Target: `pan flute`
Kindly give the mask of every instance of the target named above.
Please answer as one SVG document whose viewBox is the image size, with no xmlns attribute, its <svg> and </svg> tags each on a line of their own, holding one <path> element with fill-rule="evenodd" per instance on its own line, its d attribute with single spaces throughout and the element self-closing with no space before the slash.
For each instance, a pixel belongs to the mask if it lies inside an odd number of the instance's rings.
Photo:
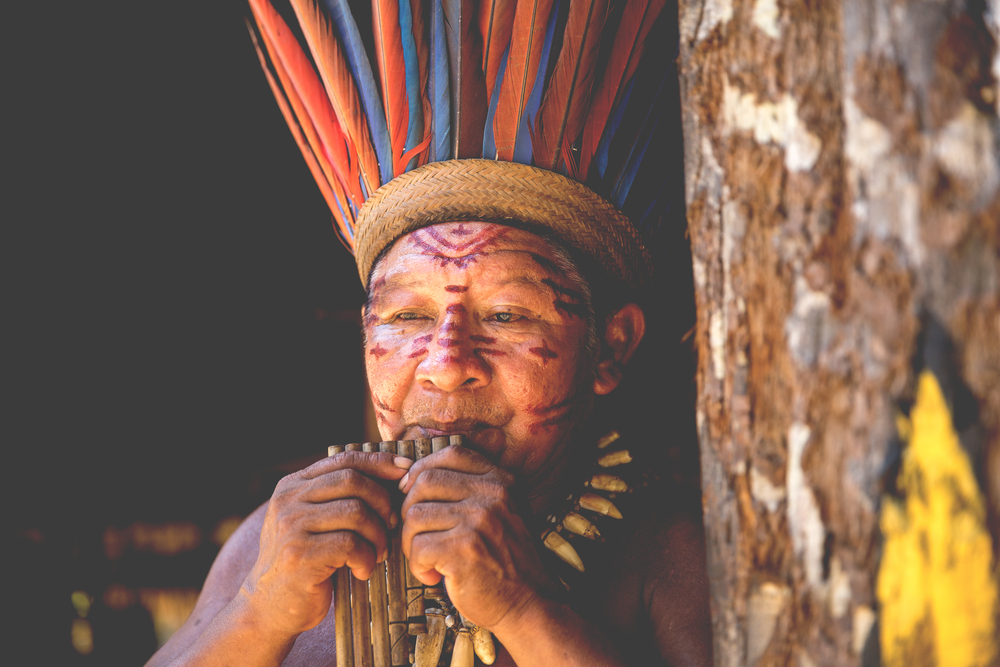
<svg viewBox="0 0 1000 667">
<path fill-rule="evenodd" d="M 445 648 L 449 627 L 458 634 L 451 638 L 453 667 L 472 667 L 474 650 L 485 664 L 492 664 L 493 644 L 488 632 L 475 627 L 466 628 L 457 613 L 447 614 L 449 606 L 442 581 L 439 587 L 425 587 L 410 572 L 401 548 L 399 527 L 391 531 L 387 561 L 377 564 L 369 581 L 354 578 L 347 567 L 340 568 L 335 575 L 334 603 L 337 667 L 436 667 Z M 416 460 L 449 446 L 462 446 L 462 436 L 455 435 L 424 439 L 330 446 L 328 452 L 330 456 L 346 451 L 386 452 Z"/>
</svg>

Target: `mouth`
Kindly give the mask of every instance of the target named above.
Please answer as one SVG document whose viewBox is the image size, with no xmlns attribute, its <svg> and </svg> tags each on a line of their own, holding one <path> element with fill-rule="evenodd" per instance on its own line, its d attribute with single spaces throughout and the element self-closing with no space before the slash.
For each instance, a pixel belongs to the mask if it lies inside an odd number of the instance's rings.
<svg viewBox="0 0 1000 667">
<path fill-rule="evenodd" d="M 469 420 L 463 420 L 451 422 L 441 422 L 430 420 L 421 421 L 407 426 L 399 439 L 404 440 L 408 439 L 429 438 L 450 435 L 461 435 L 465 444 L 487 455 L 499 451 L 502 447 L 504 436 L 500 428 L 487 423 Z"/>
</svg>

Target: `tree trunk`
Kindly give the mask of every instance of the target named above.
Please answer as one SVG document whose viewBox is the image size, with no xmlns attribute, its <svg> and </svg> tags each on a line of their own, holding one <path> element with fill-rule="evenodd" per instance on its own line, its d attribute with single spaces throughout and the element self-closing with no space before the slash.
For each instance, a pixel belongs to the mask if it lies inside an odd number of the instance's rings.
<svg viewBox="0 0 1000 667">
<path fill-rule="evenodd" d="M 680 0 L 681 78 L 688 216 L 697 302 L 698 426 L 713 608 L 715 658 L 717 665 L 989 664 L 997 659 L 997 545 L 1000 505 L 1000 143 L 997 39 L 1000 2 L 852 0 Z"/>
</svg>

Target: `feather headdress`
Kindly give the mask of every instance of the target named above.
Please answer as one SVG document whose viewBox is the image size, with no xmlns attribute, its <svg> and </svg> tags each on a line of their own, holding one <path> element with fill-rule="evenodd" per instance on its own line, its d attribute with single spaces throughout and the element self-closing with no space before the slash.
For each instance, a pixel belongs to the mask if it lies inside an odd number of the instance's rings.
<svg viewBox="0 0 1000 667">
<path fill-rule="evenodd" d="M 340 238 L 357 257 L 364 282 L 371 255 L 385 246 L 363 240 L 366 209 L 391 199 L 386 183 L 412 188 L 430 178 L 454 178 L 447 170 L 424 167 L 430 163 L 479 158 L 512 163 L 514 182 L 533 181 L 536 167 L 575 181 L 611 204 L 608 232 L 623 244 L 637 244 L 624 257 L 649 265 L 647 246 L 678 196 L 680 142 L 674 62 L 677 42 L 676 26 L 664 0 L 372 0 L 364 3 L 334 0 L 290 0 L 305 43 L 303 47 L 269 0 L 249 0 L 257 31 L 247 22 L 265 75 L 297 143 L 332 212 Z M 562 236 L 590 236 L 589 245 L 602 245 L 602 229 L 580 231 L 534 219 L 525 221 L 552 227 Z M 397 235 L 439 219 L 423 208 L 419 220 L 379 224 Z M 516 207 L 499 213 L 473 207 L 465 219 L 522 219 Z M 649 268 L 644 266 L 610 273 L 634 286 Z M 358 30 L 358 12 L 371 12 L 371 35 Z M 575 200 L 576 186 L 559 183 L 554 189 Z M 461 176 L 456 187 L 490 199 L 488 191 L 462 185 Z"/>
</svg>

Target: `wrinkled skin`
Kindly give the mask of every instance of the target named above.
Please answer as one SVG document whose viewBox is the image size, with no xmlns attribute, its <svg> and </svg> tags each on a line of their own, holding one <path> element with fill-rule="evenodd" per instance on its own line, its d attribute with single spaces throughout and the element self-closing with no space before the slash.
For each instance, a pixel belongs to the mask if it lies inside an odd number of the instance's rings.
<svg viewBox="0 0 1000 667">
<path fill-rule="evenodd" d="M 644 321 L 638 306 L 624 306 L 603 329 L 605 355 L 593 361 L 586 356 L 587 324 L 578 283 L 557 266 L 559 257 L 545 242 L 530 233 L 498 225 L 470 222 L 431 226 L 400 238 L 376 267 L 364 318 L 366 368 L 382 438 L 396 440 L 461 433 L 467 446 L 446 449 L 414 463 L 388 454 L 342 453 L 283 479 L 269 503 L 249 518 L 219 556 L 192 617 L 149 664 L 222 664 L 237 655 L 241 664 L 328 664 L 332 627 L 330 574 L 344 565 L 364 579 L 385 556 L 387 531 L 402 521 L 402 544 L 414 575 L 429 586 L 444 580 L 452 602 L 467 618 L 492 630 L 504 647 L 497 664 L 539 665 L 576 664 L 624 664 L 599 630 L 553 599 L 553 583 L 543 567 L 517 493 L 530 488 L 526 502 L 535 513 L 544 512 L 565 472 L 568 443 L 596 396 L 613 390 L 643 333 Z M 703 591 L 703 553 L 694 542 L 689 568 L 697 582 L 692 591 L 634 590 L 632 607 L 665 611 L 652 621 L 663 656 L 673 644 L 694 646 L 685 660 L 697 665 L 708 661 L 707 631 L 681 638 L 671 605 L 690 593 L 695 601 Z M 406 497 L 397 516 L 391 507 L 388 485 L 397 485 Z M 707 605 L 703 600 L 694 615 L 707 628 Z"/>
</svg>

